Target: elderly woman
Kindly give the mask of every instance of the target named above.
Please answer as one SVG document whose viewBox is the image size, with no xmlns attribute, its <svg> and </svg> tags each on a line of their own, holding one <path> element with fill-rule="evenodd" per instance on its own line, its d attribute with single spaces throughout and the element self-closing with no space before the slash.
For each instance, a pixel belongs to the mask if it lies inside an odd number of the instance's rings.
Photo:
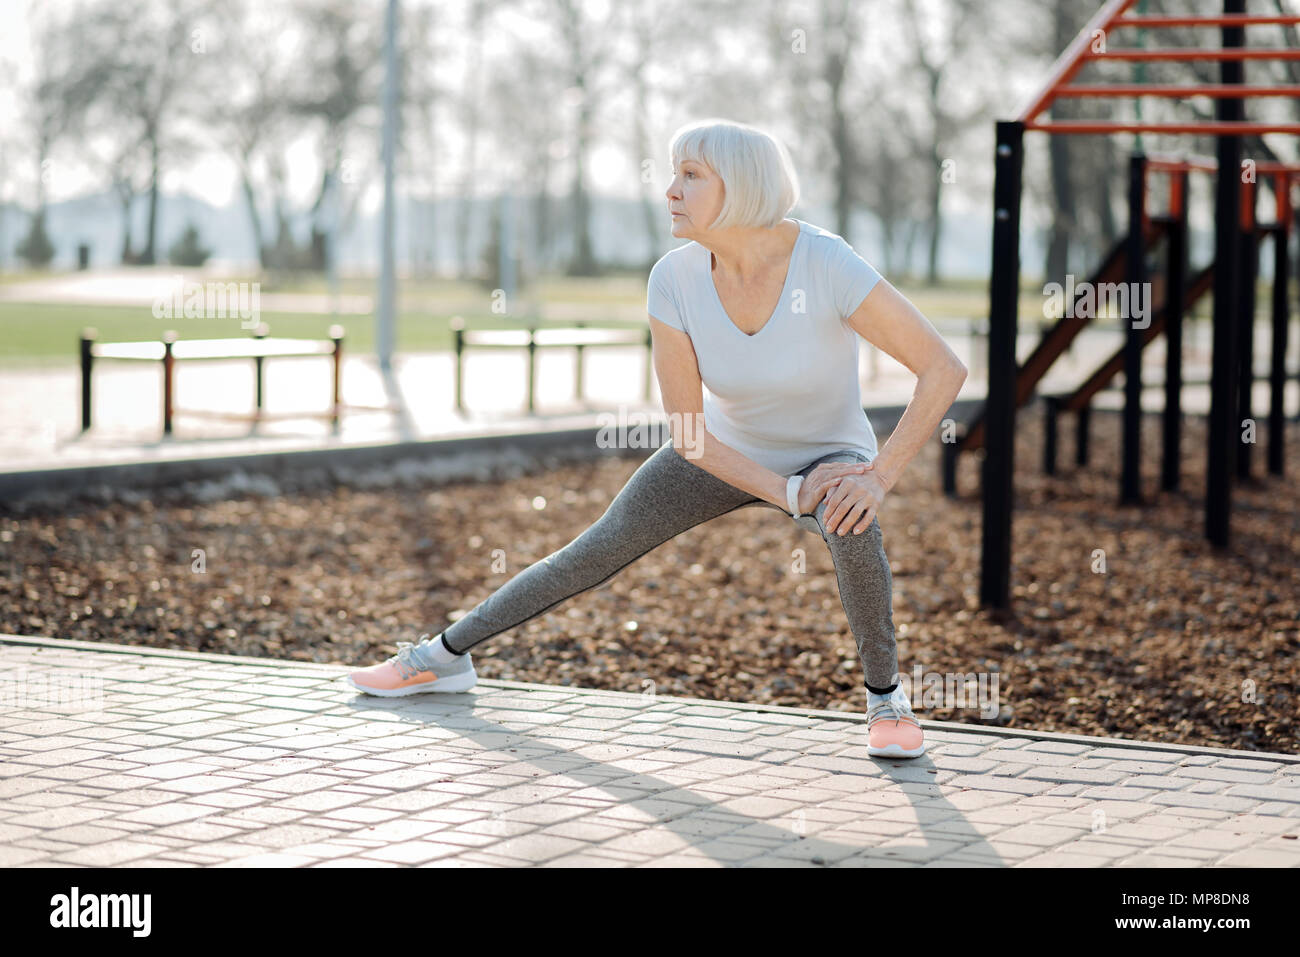
<svg viewBox="0 0 1300 957">
<path fill-rule="evenodd" d="M 656 372 L 673 436 L 638 468 L 598 521 L 563 548 L 520 572 L 461 619 L 415 645 L 401 641 L 397 656 L 349 676 L 353 687 L 376 696 L 466 690 L 475 684 L 470 648 L 605 583 L 644 554 L 688 529 L 739 508 L 762 505 L 788 513 L 803 529 L 820 534 L 832 555 L 843 604 L 865 674 L 869 754 L 913 758 L 925 752 L 923 734 L 898 675 L 889 566 L 877 517 L 882 502 L 957 396 L 967 370 L 922 314 L 838 235 L 786 215 L 798 201 L 798 182 L 785 148 L 764 131 L 729 121 L 707 121 L 682 127 L 670 144 L 673 178 L 665 193 L 674 236 L 687 241 L 660 258 L 649 275 L 647 300 Z M 857 334 L 897 359 L 919 378 L 912 401 L 882 451 L 860 402 Z"/>
</svg>

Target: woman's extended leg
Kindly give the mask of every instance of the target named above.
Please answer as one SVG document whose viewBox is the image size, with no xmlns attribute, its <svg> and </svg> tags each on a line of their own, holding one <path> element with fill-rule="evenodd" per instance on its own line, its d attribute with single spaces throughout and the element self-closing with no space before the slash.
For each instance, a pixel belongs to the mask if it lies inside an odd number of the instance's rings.
<svg viewBox="0 0 1300 957">
<path fill-rule="evenodd" d="M 444 645 L 461 655 L 481 642 L 546 612 L 568 599 L 604 584 L 629 564 L 680 533 L 706 521 L 746 505 L 769 504 L 711 474 L 680 454 L 669 441 L 643 462 L 595 523 L 563 548 L 524 569 L 442 632 Z"/>
</svg>

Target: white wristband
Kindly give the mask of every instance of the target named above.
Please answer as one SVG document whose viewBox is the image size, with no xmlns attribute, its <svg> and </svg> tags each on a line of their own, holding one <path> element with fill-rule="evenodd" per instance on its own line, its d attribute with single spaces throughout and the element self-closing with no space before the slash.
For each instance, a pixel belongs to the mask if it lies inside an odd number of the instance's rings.
<svg viewBox="0 0 1300 957">
<path fill-rule="evenodd" d="M 803 476 L 799 475 L 794 475 L 789 477 L 787 484 L 787 502 L 788 508 L 794 518 L 800 517 L 798 501 L 798 496 L 803 480 Z"/>
</svg>

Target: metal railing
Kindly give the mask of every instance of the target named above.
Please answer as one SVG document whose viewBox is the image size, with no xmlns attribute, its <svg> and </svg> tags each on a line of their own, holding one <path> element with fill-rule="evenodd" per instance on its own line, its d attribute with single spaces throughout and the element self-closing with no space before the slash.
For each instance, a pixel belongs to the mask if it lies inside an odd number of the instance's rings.
<svg viewBox="0 0 1300 957">
<path fill-rule="evenodd" d="M 575 369 L 575 399 L 582 401 L 585 391 L 584 349 L 605 346 L 643 346 L 646 350 L 644 386 L 644 400 L 650 402 L 653 378 L 652 359 L 652 339 L 649 327 L 624 329 L 588 328 L 581 320 L 568 327 L 545 328 L 536 326 L 515 329 L 467 330 L 463 316 L 453 316 L 449 322 L 453 336 L 455 363 L 455 410 L 463 415 L 466 410 L 463 397 L 465 354 L 469 348 L 524 348 L 527 352 L 527 413 L 534 414 L 536 407 L 536 372 L 537 350 L 541 348 L 572 348 L 576 350 Z"/>
<path fill-rule="evenodd" d="M 260 323 L 250 339 L 179 339 L 176 331 L 166 330 L 160 340 L 113 342 L 96 342 L 97 329 L 83 328 L 79 342 L 81 381 L 81 432 L 85 432 L 92 427 L 92 391 L 93 369 L 96 360 L 155 361 L 161 363 L 163 375 L 163 437 L 172 436 L 174 419 L 177 414 L 253 422 L 253 426 L 270 419 L 328 417 L 334 430 L 339 431 L 341 413 L 346 410 L 396 411 L 392 406 L 343 405 L 341 398 L 342 349 L 344 330 L 339 324 L 330 326 L 329 340 L 319 340 L 270 337 L 268 324 Z M 254 410 L 251 414 L 198 409 L 179 409 L 175 407 L 176 362 L 180 360 L 249 359 L 253 360 L 255 368 Z M 273 357 L 305 357 L 330 355 L 332 362 L 332 402 L 326 410 L 276 413 L 266 412 L 264 365 L 266 359 Z"/>
</svg>

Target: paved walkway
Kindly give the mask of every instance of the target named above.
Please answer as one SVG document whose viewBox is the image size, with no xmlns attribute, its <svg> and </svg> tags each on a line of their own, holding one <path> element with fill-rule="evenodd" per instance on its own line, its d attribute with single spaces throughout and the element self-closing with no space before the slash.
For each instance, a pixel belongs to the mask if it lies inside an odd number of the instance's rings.
<svg viewBox="0 0 1300 957">
<path fill-rule="evenodd" d="M 1167 866 L 1296 867 L 1300 859 L 1300 757 L 925 722 L 929 753 L 911 762 L 868 758 L 863 715 L 483 680 L 471 693 L 380 699 L 358 694 L 341 681 L 343 667 L 0 635 L 0 866 L 659 866 Z"/>
</svg>

